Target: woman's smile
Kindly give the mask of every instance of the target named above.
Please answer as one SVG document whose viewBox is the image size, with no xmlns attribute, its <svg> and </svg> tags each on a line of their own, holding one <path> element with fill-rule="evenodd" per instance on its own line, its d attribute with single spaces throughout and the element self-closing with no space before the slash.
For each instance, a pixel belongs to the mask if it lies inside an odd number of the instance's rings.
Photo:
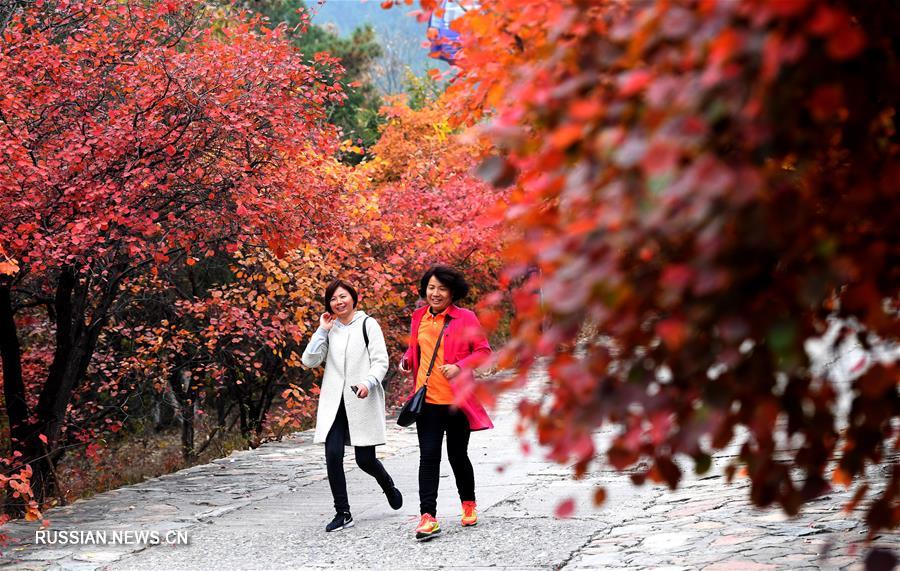
<svg viewBox="0 0 900 571">
<path fill-rule="evenodd" d="M 447 308 L 450 304 L 452 299 L 450 290 L 433 275 L 427 284 L 426 293 L 426 299 L 431 309 L 434 313 L 438 313 Z"/>
<path fill-rule="evenodd" d="M 335 291 L 333 296 L 330 301 L 330 305 L 331 309 L 337 317 L 343 321 L 346 321 L 352 314 L 355 308 L 355 305 L 352 297 L 349 292 L 344 289 L 339 287 Z"/>
</svg>

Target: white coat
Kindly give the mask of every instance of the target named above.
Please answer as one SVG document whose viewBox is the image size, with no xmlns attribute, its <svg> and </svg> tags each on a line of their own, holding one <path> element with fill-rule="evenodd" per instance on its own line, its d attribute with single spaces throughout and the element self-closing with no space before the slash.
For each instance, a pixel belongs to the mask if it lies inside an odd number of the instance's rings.
<svg viewBox="0 0 900 571">
<path fill-rule="evenodd" d="M 362 311 L 356 311 L 349 326 L 336 319 L 330 331 L 319 328 L 304 351 L 301 360 L 308 367 L 315 367 L 325 362 L 325 368 L 318 405 L 314 442 L 324 444 L 343 398 L 348 421 L 350 444 L 358 447 L 385 444 L 385 397 L 382 383 L 389 366 L 388 354 L 382 330 L 374 318 L 365 319 L 367 315 Z M 369 387 L 369 395 L 363 399 L 358 398 L 349 387 L 362 383 Z M 370 345 L 366 348 L 362 328 L 365 320 Z"/>
</svg>

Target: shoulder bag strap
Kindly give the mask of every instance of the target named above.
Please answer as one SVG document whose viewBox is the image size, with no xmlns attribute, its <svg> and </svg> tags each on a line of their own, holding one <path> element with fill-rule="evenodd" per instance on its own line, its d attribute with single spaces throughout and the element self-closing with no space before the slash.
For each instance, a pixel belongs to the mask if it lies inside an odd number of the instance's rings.
<svg viewBox="0 0 900 571">
<path fill-rule="evenodd" d="M 369 347 L 369 338 L 366 325 L 367 320 L 371 317 L 367 316 L 364 320 L 362 328 L 363 330 L 363 334 L 365 345 L 367 351 L 368 353 Z"/>
<path fill-rule="evenodd" d="M 444 334 L 451 320 L 450 315 L 445 316 L 445 320 L 436 343 L 434 351 L 427 371 L 425 380 L 423 384 L 426 387 L 432 373 L 433 368 L 440 345 Z"/>
</svg>

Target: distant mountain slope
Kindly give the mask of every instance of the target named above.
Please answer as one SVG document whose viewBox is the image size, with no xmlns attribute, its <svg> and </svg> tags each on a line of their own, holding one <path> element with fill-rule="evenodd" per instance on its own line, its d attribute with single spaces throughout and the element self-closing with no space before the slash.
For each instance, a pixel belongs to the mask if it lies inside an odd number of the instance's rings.
<svg viewBox="0 0 900 571">
<path fill-rule="evenodd" d="M 407 66 L 417 74 L 421 74 L 431 68 L 447 69 L 445 63 L 428 57 L 428 49 L 422 45 L 426 40 L 427 23 L 419 23 L 411 13 L 417 6 L 402 5 L 386 10 L 381 8 L 380 1 L 348 0 L 326 0 L 322 3 L 312 0 L 307 0 L 307 5 L 313 16 L 313 23 L 323 26 L 333 26 L 338 34 L 345 37 L 350 35 L 355 28 L 369 24 L 375 29 L 379 42 L 385 48 L 385 55 L 379 62 L 379 69 L 373 71 L 373 81 L 384 92 L 393 94 L 402 90 L 403 67 Z"/>
</svg>

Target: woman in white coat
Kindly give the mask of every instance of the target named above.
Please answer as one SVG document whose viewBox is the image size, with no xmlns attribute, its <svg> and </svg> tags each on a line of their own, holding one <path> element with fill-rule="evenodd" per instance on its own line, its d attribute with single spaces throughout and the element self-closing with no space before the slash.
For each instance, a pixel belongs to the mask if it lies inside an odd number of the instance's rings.
<svg viewBox="0 0 900 571">
<path fill-rule="evenodd" d="M 344 449 L 346 445 L 354 445 L 356 462 L 361 469 L 376 479 L 394 510 L 402 507 L 402 496 L 382 464 L 375 456 L 375 446 L 385 444 L 385 397 L 381 383 L 388 369 L 388 353 L 380 325 L 362 311 L 357 311 L 358 294 L 350 284 L 337 279 L 326 288 L 325 303 L 327 310 L 320 318 L 320 325 L 304 351 L 301 362 L 308 367 L 315 367 L 325 362 L 325 370 L 319 398 L 314 442 L 325 444 L 327 472 L 336 511 L 335 517 L 326 527 L 326 532 L 336 531 L 353 526 L 343 468 Z"/>
</svg>

